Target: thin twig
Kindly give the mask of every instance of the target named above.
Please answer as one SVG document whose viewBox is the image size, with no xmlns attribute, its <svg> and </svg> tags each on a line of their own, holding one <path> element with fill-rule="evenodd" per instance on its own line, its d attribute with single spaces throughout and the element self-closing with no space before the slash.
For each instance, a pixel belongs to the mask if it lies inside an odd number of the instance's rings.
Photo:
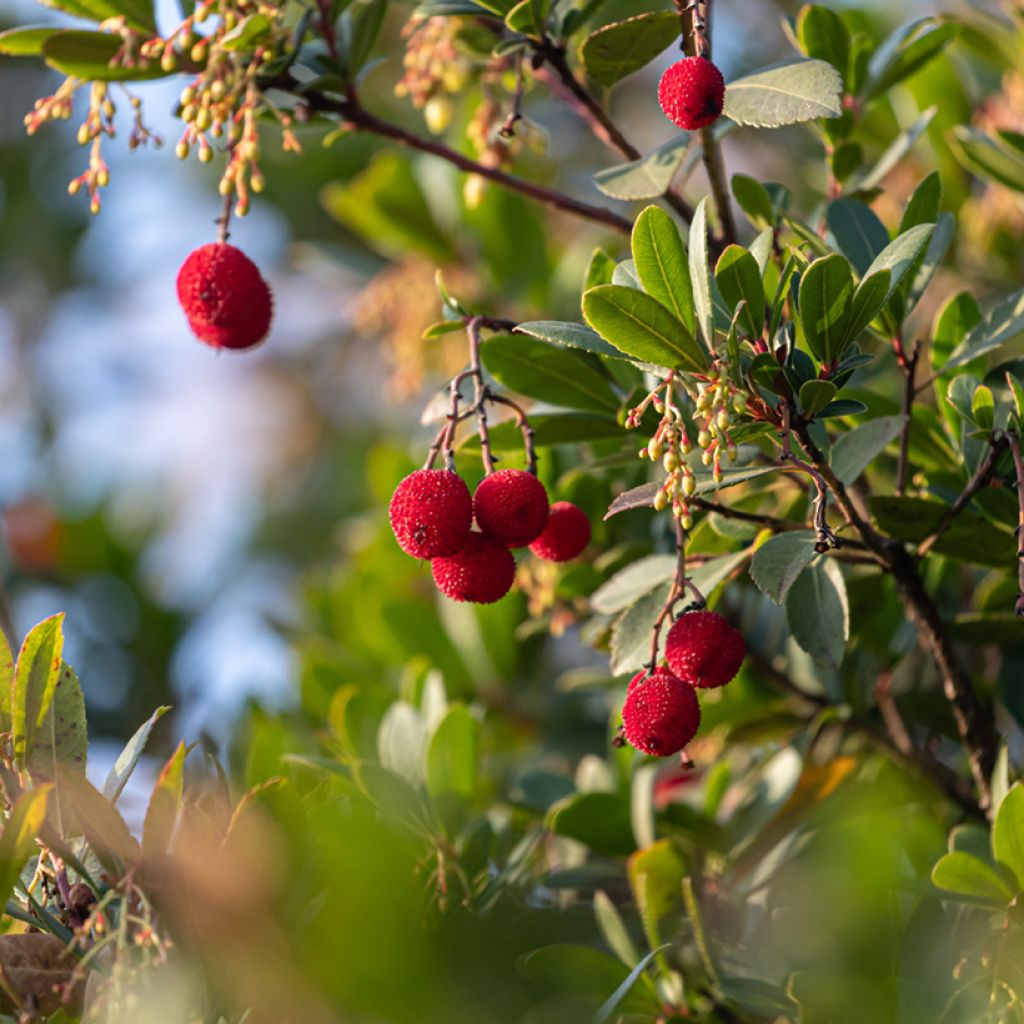
<svg viewBox="0 0 1024 1024">
<path fill-rule="evenodd" d="M 800 458 L 793 452 L 791 442 L 791 423 L 792 409 L 785 402 L 782 406 L 782 453 L 779 460 L 794 466 L 811 476 L 816 488 L 816 495 L 814 502 L 813 524 L 816 534 L 815 550 L 819 553 L 823 553 L 833 548 L 841 547 L 843 542 L 827 524 L 827 492 L 825 480 L 820 472 L 813 466 Z"/>
<path fill-rule="evenodd" d="M 985 458 L 962 492 L 946 512 L 933 532 L 918 545 L 917 555 L 919 559 L 928 554 L 974 497 L 988 484 L 994 474 L 1000 456 L 1008 444 L 1004 437 L 992 442 Z"/>
<path fill-rule="evenodd" d="M 651 635 L 648 661 L 645 667 L 648 675 L 656 670 L 659 654 L 660 635 L 665 621 L 672 616 L 675 606 L 684 595 L 688 584 L 686 566 L 686 535 L 678 518 L 673 515 L 676 553 L 676 569 L 667 599 L 651 628 Z M 690 584 L 690 588 L 694 591 L 699 606 L 703 606 L 706 602 L 695 585 Z"/>
<path fill-rule="evenodd" d="M 535 440 L 535 430 L 531 425 L 525 412 L 519 404 L 503 395 L 496 394 L 488 388 L 485 394 L 485 400 L 512 408 L 516 415 L 516 425 L 522 432 L 527 463 L 527 471 L 535 475 L 537 471 L 537 460 Z"/>
<path fill-rule="evenodd" d="M 495 470 L 495 460 L 491 449 L 485 401 L 487 396 L 480 357 L 480 341 L 479 332 L 482 318 L 472 317 L 466 325 L 470 348 L 470 362 L 471 368 L 467 375 L 472 377 L 474 384 L 474 408 L 478 423 L 478 431 L 481 443 L 481 453 L 486 474 L 490 476 Z"/>
<path fill-rule="evenodd" d="M 583 202 L 555 190 L 507 173 L 497 168 L 487 166 L 435 140 L 424 138 L 372 114 L 353 98 L 338 98 L 311 91 L 303 97 L 313 110 L 336 114 L 354 130 L 365 131 L 396 142 L 411 149 L 430 154 L 444 160 L 465 172 L 478 175 L 505 188 L 621 233 L 628 234 L 632 231 L 632 222 L 608 209 Z"/>
<path fill-rule="evenodd" d="M 909 443 L 912 424 L 912 414 L 915 395 L 915 376 L 921 349 L 920 339 L 915 342 L 909 355 L 905 351 L 901 337 L 893 337 L 893 346 L 896 353 L 898 363 L 903 371 L 905 379 L 902 410 L 904 420 L 901 433 L 896 482 L 896 494 L 902 497 L 906 491 L 909 462 Z"/>
<path fill-rule="evenodd" d="M 509 112 L 498 131 L 499 136 L 504 139 L 511 139 L 515 134 L 515 126 L 522 118 L 521 110 L 525 83 L 523 69 L 523 59 L 521 51 L 516 58 L 516 79 L 512 102 Z"/>
<path fill-rule="evenodd" d="M 229 238 L 229 227 L 232 213 L 233 203 L 233 195 L 229 192 L 223 199 L 221 215 L 214 222 L 218 227 L 218 243 L 222 244 L 226 244 Z"/>
<path fill-rule="evenodd" d="M 1018 570 L 1019 594 L 1015 607 L 1017 617 L 1024 617 L 1024 460 L 1022 456 L 1020 442 L 1015 432 L 1011 432 L 1008 436 L 1010 448 L 1012 452 L 1017 480 L 1017 487 L 1019 511 L 1018 525 L 1016 532 L 1018 551 Z"/>
</svg>

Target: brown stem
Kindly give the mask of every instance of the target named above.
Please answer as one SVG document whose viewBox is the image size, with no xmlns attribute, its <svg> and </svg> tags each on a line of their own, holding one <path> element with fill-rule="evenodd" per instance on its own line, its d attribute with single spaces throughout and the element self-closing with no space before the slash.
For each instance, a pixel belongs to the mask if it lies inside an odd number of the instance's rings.
<svg viewBox="0 0 1024 1024">
<path fill-rule="evenodd" d="M 844 485 L 838 479 L 808 434 L 806 424 L 798 423 L 794 428 L 804 450 L 825 479 L 849 523 L 855 528 L 869 548 L 881 557 L 892 573 L 908 619 L 916 627 L 921 645 L 931 657 L 939 670 L 945 696 L 950 703 L 961 744 L 966 752 L 982 807 L 987 810 L 991 804 L 990 780 L 998 749 L 998 738 L 992 709 L 980 702 L 974 692 L 970 676 L 958 658 L 944 630 L 938 609 L 925 588 L 914 561 L 902 544 L 883 537 L 861 517 L 851 501 Z"/>
<path fill-rule="evenodd" d="M 686 572 L 686 554 L 685 549 L 686 537 L 679 519 L 673 515 L 677 561 L 674 578 L 666 601 L 652 627 L 648 662 L 645 667 L 648 674 L 652 674 L 656 669 L 659 652 L 660 634 L 664 623 L 672 614 L 675 606 L 685 593 L 688 582 Z M 694 585 L 690 584 L 700 604 L 705 603 L 703 597 Z"/>
<path fill-rule="evenodd" d="M 599 138 L 631 161 L 641 160 L 643 154 L 630 143 L 603 107 L 578 79 L 568 64 L 565 49 L 550 43 L 538 45 L 537 49 L 554 71 L 558 82 L 565 91 L 563 95 L 572 101 L 574 106 Z M 692 220 L 694 211 L 692 206 L 680 195 L 671 188 L 664 193 L 664 199 L 680 216 L 688 224 Z"/>
<path fill-rule="evenodd" d="M 632 229 L 631 221 L 606 208 L 585 203 L 557 191 L 482 164 L 437 141 L 421 137 L 371 113 L 351 98 L 339 99 L 316 93 L 309 93 L 304 97 L 312 109 L 336 114 L 356 130 L 366 131 L 391 140 L 409 148 L 435 156 L 448 162 L 465 172 L 476 174 L 505 188 L 624 234 L 629 234 Z"/>
<path fill-rule="evenodd" d="M 515 126 L 522 118 L 521 110 L 524 88 L 523 58 L 521 53 L 516 56 L 516 79 L 512 102 L 509 112 L 498 131 L 499 136 L 504 139 L 511 139 L 515 133 Z"/>
<path fill-rule="evenodd" d="M 485 400 L 512 408 L 516 415 L 516 425 L 523 435 L 525 452 L 527 461 L 527 471 L 535 475 L 537 471 L 537 460 L 535 440 L 535 431 L 529 422 L 526 413 L 519 404 L 505 396 L 496 394 L 487 389 L 485 393 Z"/>
<path fill-rule="evenodd" d="M 1019 511 L 1019 519 L 1016 533 L 1018 549 L 1018 568 L 1019 594 L 1015 609 L 1017 617 L 1024 617 L 1024 460 L 1022 456 L 1020 442 L 1015 432 L 1008 435 L 1016 473 Z"/>
<path fill-rule="evenodd" d="M 919 559 L 927 555 L 973 498 L 988 484 L 993 475 L 1000 456 L 1005 449 L 1007 443 L 1004 437 L 992 443 L 985 458 L 974 475 L 952 505 L 947 511 L 931 535 L 921 542 L 917 549 L 917 555 Z"/>
<path fill-rule="evenodd" d="M 218 227 L 218 243 L 223 244 L 227 243 L 229 236 L 229 226 L 232 213 L 233 201 L 233 195 L 230 193 L 223 198 L 221 215 L 214 222 Z"/>
<path fill-rule="evenodd" d="M 472 377 L 474 384 L 474 409 L 476 413 L 481 444 L 481 453 L 486 475 L 491 475 L 495 470 L 495 460 L 491 449 L 485 401 L 487 394 L 480 357 L 480 341 L 479 332 L 482 318 L 474 317 L 466 324 L 470 348 L 470 362 L 471 368 L 467 375 Z"/>
<path fill-rule="evenodd" d="M 905 353 L 901 338 L 893 338 L 893 343 L 899 365 L 903 371 L 905 379 L 902 412 L 904 419 L 900 442 L 896 481 L 896 495 L 903 496 L 906 490 L 909 462 L 909 445 L 915 389 L 915 376 L 921 348 L 919 340 L 915 342 L 909 356 Z"/>
</svg>

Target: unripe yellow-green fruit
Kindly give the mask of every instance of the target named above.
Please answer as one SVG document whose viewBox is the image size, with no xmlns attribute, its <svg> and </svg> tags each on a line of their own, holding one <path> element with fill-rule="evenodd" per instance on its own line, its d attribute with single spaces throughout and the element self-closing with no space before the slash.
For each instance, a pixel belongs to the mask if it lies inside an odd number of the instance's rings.
<svg viewBox="0 0 1024 1024">
<path fill-rule="evenodd" d="M 708 466 L 711 462 L 713 457 L 713 452 L 709 449 L 702 452 L 702 462 L 704 466 Z"/>
<path fill-rule="evenodd" d="M 441 75 L 441 81 L 446 91 L 453 94 L 461 91 L 468 85 L 472 70 L 471 63 L 463 58 L 459 58 L 446 64 Z"/>
<path fill-rule="evenodd" d="M 693 521 L 692 516 L 689 512 L 685 512 L 680 521 L 682 526 L 686 530 L 690 530 L 693 526 Z"/>
<path fill-rule="evenodd" d="M 678 469 L 681 463 L 678 455 L 673 449 L 665 453 L 663 460 L 663 467 L 667 473 L 673 473 Z"/>
<path fill-rule="evenodd" d="M 470 174 L 465 181 L 463 189 L 463 198 L 465 206 L 469 210 L 476 210 L 482 203 L 486 193 L 486 179 L 477 174 Z"/>
<path fill-rule="evenodd" d="M 724 430 L 729 427 L 731 420 L 728 411 L 724 408 L 722 408 L 717 415 L 716 424 L 720 430 Z"/>
<path fill-rule="evenodd" d="M 428 130 L 435 135 L 441 135 L 447 130 L 451 123 L 454 113 L 454 105 L 451 99 L 446 96 L 436 96 L 429 99 L 424 108 L 424 116 Z"/>
<path fill-rule="evenodd" d="M 682 487 L 684 494 L 688 497 L 694 495 L 696 488 L 696 478 L 691 474 L 687 474 L 683 479 Z"/>
<path fill-rule="evenodd" d="M 747 398 L 745 394 L 741 392 L 737 392 L 733 397 L 732 403 L 734 410 L 741 415 L 746 409 L 747 403 Z"/>
<path fill-rule="evenodd" d="M 711 434 L 706 430 L 701 430 L 698 435 L 697 444 L 702 449 L 707 449 L 712 440 Z"/>
<path fill-rule="evenodd" d="M 667 506 L 669 499 L 668 491 L 660 490 L 656 494 L 653 503 L 654 510 L 661 511 Z"/>
<path fill-rule="evenodd" d="M 655 437 L 649 443 L 647 449 L 648 456 L 652 461 L 656 461 L 661 458 L 664 450 L 663 444 L 659 438 Z"/>
</svg>

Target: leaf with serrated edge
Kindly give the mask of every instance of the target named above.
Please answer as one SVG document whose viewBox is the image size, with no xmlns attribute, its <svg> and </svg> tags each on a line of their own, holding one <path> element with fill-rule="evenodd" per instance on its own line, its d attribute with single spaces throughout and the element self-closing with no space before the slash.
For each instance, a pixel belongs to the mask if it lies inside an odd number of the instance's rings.
<svg viewBox="0 0 1024 1024">
<path fill-rule="evenodd" d="M 842 79 L 834 67 L 822 60 L 794 60 L 763 68 L 728 84 L 725 95 L 724 114 L 740 124 L 771 128 L 823 118 L 835 118 L 841 115 Z"/>
<path fill-rule="evenodd" d="M 595 174 L 593 180 L 599 191 L 612 198 L 631 201 L 653 199 L 665 194 L 682 163 L 691 140 L 687 133 L 674 138 L 648 155 L 637 160 L 607 168 Z"/>
<path fill-rule="evenodd" d="M 714 316 L 711 291 L 711 279 L 708 252 L 707 196 L 698 205 L 694 213 L 690 228 L 688 262 L 696 319 L 708 350 L 714 351 Z"/>
</svg>

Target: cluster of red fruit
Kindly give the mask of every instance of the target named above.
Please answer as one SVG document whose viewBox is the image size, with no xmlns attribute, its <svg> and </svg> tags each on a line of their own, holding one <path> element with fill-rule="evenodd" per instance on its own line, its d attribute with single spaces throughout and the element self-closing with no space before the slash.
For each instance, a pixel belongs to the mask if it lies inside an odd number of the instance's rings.
<svg viewBox="0 0 1024 1024">
<path fill-rule="evenodd" d="M 745 657 L 745 645 L 742 635 L 719 614 L 703 610 L 683 614 L 675 621 L 666 638 L 665 653 L 666 666 L 658 667 L 651 673 L 642 670 L 631 680 L 622 712 L 623 733 L 629 743 L 642 752 L 656 756 L 666 756 L 682 750 L 698 732 L 701 716 L 696 690 L 724 686 L 736 676 Z"/>
<path fill-rule="evenodd" d="M 664 113 L 677 127 L 689 131 L 695 131 L 709 126 L 716 121 L 723 111 L 725 92 L 725 82 L 717 66 L 702 56 L 691 56 L 673 63 L 664 73 L 660 81 L 658 93 L 659 103 Z"/>
<path fill-rule="evenodd" d="M 528 546 L 535 556 L 562 563 L 578 556 L 590 541 L 590 524 L 584 512 L 569 501 L 550 504 L 544 485 L 532 473 L 513 469 L 500 470 L 484 477 L 472 497 L 466 484 L 455 472 L 445 469 L 421 469 L 401 480 L 392 497 L 389 510 L 392 529 L 401 549 L 414 558 L 430 560 L 434 581 L 441 592 L 455 601 L 488 604 L 501 599 L 512 587 L 517 567 L 510 549 Z M 478 531 L 471 529 L 475 520 Z"/>
<path fill-rule="evenodd" d="M 192 331 L 200 340 L 216 349 L 244 350 L 254 347 L 266 337 L 270 327 L 273 311 L 273 302 L 270 290 L 256 265 L 240 250 L 226 243 L 211 243 L 198 248 L 190 254 L 180 269 L 177 279 L 178 298 Z"/>
</svg>

